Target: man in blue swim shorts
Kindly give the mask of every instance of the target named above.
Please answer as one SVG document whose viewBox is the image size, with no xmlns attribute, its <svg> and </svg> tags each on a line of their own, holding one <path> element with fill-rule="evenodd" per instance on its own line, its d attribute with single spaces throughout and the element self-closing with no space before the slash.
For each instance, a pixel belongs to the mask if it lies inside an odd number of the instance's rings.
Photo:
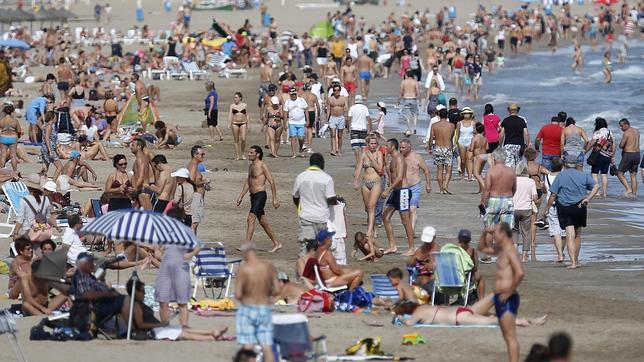
<svg viewBox="0 0 644 362">
<path fill-rule="evenodd" d="M 370 81 L 372 78 L 372 71 L 374 67 L 374 62 L 372 58 L 367 55 L 368 54 L 363 53 L 357 60 L 357 66 L 359 74 L 361 94 L 365 101 L 368 100 L 369 94 L 369 89 Z"/>
<path fill-rule="evenodd" d="M 519 345 L 516 334 L 516 322 L 520 301 L 517 289 L 524 276 L 524 270 L 513 242 L 512 235 L 512 228 L 507 222 L 502 222 L 497 225 L 486 227 L 481 235 L 478 249 L 482 252 L 497 257 L 497 269 L 493 288 L 495 293 L 493 300 L 502 333 L 507 346 L 509 362 L 519 362 Z"/>
<path fill-rule="evenodd" d="M 274 362 L 275 358 L 272 351 L 273 339 L 272 308 L 272 297 L 276 296 L 280 289 L 275 267 L 271 264 L 258 258 L 255 251 L 255 245 L 251 242 L 246 242 L 240 247 L 244 262 L 238 270 L 235 287 L 235 297 L 240 303 L 236 315 L 236 321 L 237 343 L 241 345 L 243 349 L 251 350 L 257 345 L 261 346 L 264 354 L 264 361 Z"/>
</svg>

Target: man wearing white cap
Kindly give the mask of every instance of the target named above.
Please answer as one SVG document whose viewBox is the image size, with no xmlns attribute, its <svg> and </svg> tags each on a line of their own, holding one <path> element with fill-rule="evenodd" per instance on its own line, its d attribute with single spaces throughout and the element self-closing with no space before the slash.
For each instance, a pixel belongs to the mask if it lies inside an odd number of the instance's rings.
<svg viewBox="0 0 644 362">
<path fill-rule="evenodd" d="M 430 135 L 433 124 L 434 124 L 440 121 L 440 118 L 438 114 L 439 111 L 446 108 L 443 104 L 438 104 L 435 109 L 435 111 L 434 115 L 430 120 L 429 127 L 428 125 L 426 136 L 423 143 L 427 143 L 429 140 Z M 431 144 L 427 146 L 431 149 Z"/>
<path fill-rule="evenodd" d="M 194 187 L 188 181 L 190 178 L 190 174 L 188 168 L 181 168 L 170 174 L 175 178 L 176 185 L 173 200 L 177 208 L 182 208 L 184 213 L 182 222 L 187 226 L 192 227 L 192 215 L 191 208 L 194 191 Z"/>
<path fill-rule="evenodd" d="M 357 163 L 359 162 L 362 150 L 365 146 L 365 142 L 368 132 L 371 132 L 372 126 L 368 108 L 363 103 L 363 99 L 361 95 L 355 95 L 355 104 L 350 107 L 347 116 L 348 127 L 350 130 L 350 141 Z"/>
<path fill-rule="evenodd" d="M 423 229 L 421 237 L 422 244 L 413 254 L 410 258 L 407 264 L 415 275 L 415 283 L 430 293 L 433 291 L 435 261 L 431 253 L 440 251 L 440 245 L 435 240 L 436 230 L 433 226 L 428 226 Z"/>
<path fill-rule="evenodd" d="M 340 96 L 344 97 L 349 98 L 349 93 L 346 88 L 342 85 L 340 78 L 334 77 L 336 78 L 332 78 L 328 93 L 328 97 L 331 97 L 333 94 L 333 87 L 336 85 L 340 86 Z"/>
</svg>

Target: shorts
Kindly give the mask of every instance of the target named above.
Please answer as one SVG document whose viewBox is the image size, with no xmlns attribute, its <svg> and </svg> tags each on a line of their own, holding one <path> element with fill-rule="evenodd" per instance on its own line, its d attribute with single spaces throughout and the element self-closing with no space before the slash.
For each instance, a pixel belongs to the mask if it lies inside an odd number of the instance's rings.
<svg viewBox="0 0 644 362">
<path fill-rule="evenodd" d="M 345 82 L 344 85 L 345 89 L 346 87 L 347 92 L 351 93 L 355 93 L 357 87 L 355 82 Z"/>
<path fill-rule="evenodd" d="M 498 142 L 493 142 L 489 143 L 488 141 L 488 144 L 487 153 L 491 153 L 499 146 L 499 142 L 497 141 Z"/>
<path fill-rule="evenodd" d="M 558 203 L 556 205 L 557 209 L 559 224 L 561 229 L 564 229 L 568 226 L 574 226 L 574 228 L 587 227 L 587 207 L 585 206 L 579 207 L 577 203 L 569 206 L 565 206 Z"/>
<path fill-rule="evenodd" d="M 640 168 L 644 169 L 644 158 L 642 158 L 642 160 L 640 164 Z"/>
<path fill-rule="evenodd" d="M 449 147 L 442 147 L 434 146 L 433 152 L 434 164 L 437 166 L 452 166 L 453 162 L 453 149 Z"/>
<path fill-rule="evenodd" d="M 238 344 L 245 345 L 254 345 L 269 346 L 273 345 L 273 336 L 272 307 L 264 305 L 248 305 L 240 304 L 236 313 L 236 328 L 237 334 L 236 339 Z"/>
<path fill-rule="evenodd" d="M 601 154 L 599 154 L 595 161 L 594 165 L 591 166 L 591 174 L 600 174 L 607 175 L 611 164 L 611 158 Z"/>
<path fill-rule="evenodd" d="M 305 128 L 304 124 L 290 124 L 288 125 L 289 137 L 304 137 L 304 128 Z"/>
<path fill-rule="evenodd" d="M 305 124 L 305 127 L 309 128 L 314 127 L 314 126 L 316 119 L 316 112 L 314 111 L 308 111 L 309 116 L 308 119 L 308 123 Z"/>
<path fill-rule="evenodd" d="M 557 235 L 564 237 L 566 236 L 566 231 L 560 227 L 559 222 L 557 210 L 556 206 L 552 205 L 549 210 L 548 216 L 549 234 L 550 237 L 553 237 Z"/>
<path fill-rule="evenodd" d="M 327 62 L 327 58 L 319 57 L 317 58 L 316 59 L 316 63 L 319 65 L 325 65 Z"/>
<path fill-rule="evenodd" d="M 576 160 L 577 165 L 583 165 L 584 159 L 584 152 L 579 152 L 577 155 L 577 162 Z M 566 151 L 564 151 L 563 154 L 563 158 L 565 159 L 570 153 Z"/>
<path fill-rule="evenodd" d="M 345 129 L 345 117 L 343 116 L 330 116 L 329 119 L 329 127 L 332 129 Z"/>
<path fill-rule="evenodd" d="M 532 42 L 532 36 L 525 36 L 524 39 L 524 43 L 527 44 L 531 44 Z"/>
<path fill-rule="evenodd" d="M 69 83 L 65 81 L 59 81 L 57 85 L 57 89 L 61 91 L 68 91 L 70 87 Z"/>
<path fill-rule="evenodd" d="M 196 191 L 193 195 L 191 207 L 192 219 L 192 223 L 200 223 L 204 220 L 205 216 L 204 207 L 204 196 L 197 192 Z"/>
<path fill-rule="evenodd" d="M 485 225 L 487 227 L 498 224 L 502 222 L 505 222 L 509 224 L 510 228 L 514 228 L 514 206 L 512 197 L 490 197 L 487 202 L 486 209 L 486 214 L 482 218 Z"/>
<path fill-rule="evenodd" d="M 169 203 L 169 201 L 157 199 L 154 205 L 153 210 L 158 213 L 163 213 Z"/>
<path fill-rule="evenodd" d="M 409 211 L 411 199 L 411 190 L 408 188 L 401 188 L 397 189 L 394 189 L 388 198 L 386 202 L 386 207 L 391 207 L 400 212 L 405 212 Z"/>
<path fill-rule="evenodd" d="M 142 123 L 140 124 L 144 124 L 148 123 L 151 124 L 155 121 L 152 118 L 152 123 L 148 121 L 151 108 L 149 103 L 145 102 L 147 103 L 146 105 L 141 107 L 141 109 L 138 113 L 138 120 Z"/>
<path fill-rule="evenodd" d="M 259 192 L 250 194 L 250 202 L 251 204 L 249 213 L 256 215 L 259 218 L 265 214 L 264 210 L 267 199 L 267 194 L 264 190 Z"/>
<path fill-rule="evenodd" d="M 549 170 L 552 171 L 552 160 L 556 157 L 561 157 L 558 155 L 542 154 L 542 165 Z"/>
<path fill-rule="evenodd" d="M 365 130 L 351 130 L 350 135 L 350 142 L 352 149 L 356 150 L 359 149 L 363 149 L 366 145 L 365 141 L 368 132 Z"/>
<path fill-rule="evenodd" d="M 522 145 L 512 144 L 507 144 L 503 146 L 506 158 L 505 163 L 508 167 L 515 168 L 518 163 L 521 159 L 521 151 L 523 147 Z"/>
<path fill-rule="evenodd" d="M 271 39 L 276 39 L 277 37 L 277 32 L 273 31 L 270 31 L 269 34 Z"/>
<path fill-rule="evenodd" d="M 155 340 L 169 340 L 174 341 L 178 339 L 182 332 L 183 327 L 177 326 L 169 326 L 165 327 L 158 327 L 153 329 Z"/>
<path fill-rule="evenodd" d="M 321 223 L 313 222 L 300 218 L 299 217 L 299 222 L 300 228 L 298 238 L 299 243 L 300 241 L 300 255 L 304 255 L 306 251 L 306 241 L 316 239 L 318 232 L 328 227 L 326 222 Z"/>
<path fill-rule="evenodd" d="M 359 73 L 359 77 L 361 80 L 370 81 L 372 77 L 372 75 L 370 71 L 360 71 Z"/>
<path fill-rule="evenodd" d="M 520 304 L 520 299 L 519 294 L 515 291 L 505 302 L 501 302 L 498 298 L 500 294 L 495 294 L 493 298 L 496 314 L 499 320 L 501 319 L 506 312 L 509 312 L 516 316 L 518 315 L 518 311 Z"/>
<path fill-rule="evenodd" d="M 411 193 L 410 206 L 418 208 L 419 206 L 420 201 L 422 192 L 422 186 L 420 182 L 416 184 L 409 187 Z"/>
<path fill-rule="evenodd" d="M 640 162 L 640 156 L 639 152 L 623 152 L 621 160 L 618 168 L 619 172 L 624 173 L 628 172 L 635 173 L 638 171 L 638 166 Z"/>
<path fill-rule="evenodd" d="M 511 37 L 510 40 L 510 44 L 514 46 L 516 46 L 518 43 L 518 38 L 516 37 Z"/>
<path fill-rule="evenodd" d="M 216 127 L 218 124 L 218 110 L 216 109 L 212 109 L 207 116 L 207 125 L 210 127 Z"/>
<path fill-rule="evenodd" d="M 107 125 L 111 125 L 113 121 L 118 117 L 116 116 L 105 116 L 106 122 L 109 124 Z"/>
<path fill-rule="evenodd" d="M 418 102 L 416 98 L 403 98 L 401 101 L 401 108 L 403 109 L 404 115 L 418 116 L 419 113 L 418 108 Z"/>
<path fill-rule="evenodd" d="M 117 314 L 121 312 L 125 299 L 125 295 L 118 295 L 118 296 L 106 298 L 102 298 L 97 300 L 93 303 L 94 309 L 96 316 L 97 321 L 100 321 L 111 315 Z"/>
</svg>

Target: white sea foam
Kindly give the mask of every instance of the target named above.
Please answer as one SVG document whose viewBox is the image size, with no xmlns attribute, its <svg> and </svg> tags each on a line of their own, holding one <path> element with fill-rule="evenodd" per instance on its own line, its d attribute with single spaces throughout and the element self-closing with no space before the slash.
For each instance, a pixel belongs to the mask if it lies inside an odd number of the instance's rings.
<svg viewBox="0 0 644 362">
<path fill-rule="evenodd" d="M 581 84 L 586 80 L 580 76 L 572 75 L 569 76 L 565 76 L 557 77 L 538 82 L 537 85 L 544 87 L 553 87 L 563 85 Z M 591 74 L 591 78 L 593 77 Z"/>
<path fill-rule="evenodd" d="M 613 75 L 628 75 L 641 76 L 644 72 L 644 68 L 640 66 L 634 65 L 630 65 L 623 68 L 621 68 L 613 70 Z"/>
<path fill-rule="evenodd" d="M 626 114 L 620 111 L 614 110 L 607 110 L 609 111 L 604 111 L 592 114 L 584 118 L 580 122 L 579 126 L 587 126 L 594 127 L 594 122 L 597 117 L 605 118 L 609 123 L 615 123 L 621 119 L 626 117 Z"/>
</svg>

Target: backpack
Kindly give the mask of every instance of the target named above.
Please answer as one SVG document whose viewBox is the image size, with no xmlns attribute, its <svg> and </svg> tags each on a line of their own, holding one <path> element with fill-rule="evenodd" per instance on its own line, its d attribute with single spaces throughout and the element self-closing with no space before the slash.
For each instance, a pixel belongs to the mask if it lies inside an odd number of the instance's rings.
<svg viewBox="0 0 644 362">
<path fill-rule="evenodd" d="M 317 290 L 316 289 L 312 289 L 302 294 L 298 302 L 298 312 L 321 312 L 328 313 L 333 311 L 334 307 L 333 299 L 332 295 L 326 292 Z"/>
<path fill-rule="evenodd" d="M 47 224 L 47 220 L 45 214 L 43 213 L 44 209 L 45 201 L 44 199 L 40 207 L 40 211 L 36 211 L 36 209 L 35 208 L 27 198 L 25 198 L 25 201 L 34 214 L 36 224 Z"/>
<path fill-rule="evenodd" d="M 72 123 L 71 116 L 69 112 L 69 108 L 65 107 L 60 107 L 57 112 L 57 125 L 58 133 L 67 133 L 73 135 L 75 134 L 75 130 Z"/>
</svg>

